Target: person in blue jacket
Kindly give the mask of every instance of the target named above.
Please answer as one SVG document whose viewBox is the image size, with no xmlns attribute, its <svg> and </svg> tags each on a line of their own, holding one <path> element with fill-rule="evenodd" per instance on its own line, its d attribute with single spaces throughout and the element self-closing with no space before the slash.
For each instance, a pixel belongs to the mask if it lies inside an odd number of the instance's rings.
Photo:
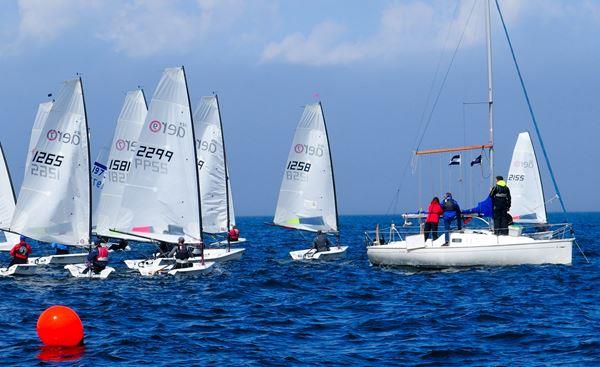
<svg viewBox="0 0 600 367">
<path fill-rule="evenodd" d="M 52 247 L 55 251 L 55 255 L 59 255 L 69 254 L 69 247 L 66 245 L 60 243 L 54 242 L 51 245 L 51 249 Z"/>
<path fill-rule="evenodd" d="M 450 241 L 450 232 L 451 226 L 453 221 L 456 220 L 458 230 L 462 230 L 462 218 L 460 206 L 458 204 L 453 198 L 451 193 L 446 193 L 443 202 L 442 206 L 444 210 L 443 217 L 445 229 L 445 237 L 446 241 L 444 245 L 447 246 Z"/>
</svg>

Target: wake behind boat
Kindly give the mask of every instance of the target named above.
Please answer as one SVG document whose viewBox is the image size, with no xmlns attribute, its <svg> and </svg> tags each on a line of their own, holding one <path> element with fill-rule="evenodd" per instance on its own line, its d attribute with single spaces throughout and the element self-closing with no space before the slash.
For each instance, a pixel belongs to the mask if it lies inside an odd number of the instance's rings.
<svg viewBox="0 0 600 367">
<path fill-rule="evenodd" d="M 329 260 L 344 256 L 348 246 L 339 245 L 338 219 L 337 202 L 333 166 L 327 130 L 321 102 L 306 105 L 305 109 L 296 129 L 281 184 L 277 206 L 273 222 L 277 226 L 315 233 L 317 233 L 313 248 L 289 252 L 293 260 Z M 327 237 L 326 233 L 336 234 L 337 244 L 333 245 Z"/>
</svg>

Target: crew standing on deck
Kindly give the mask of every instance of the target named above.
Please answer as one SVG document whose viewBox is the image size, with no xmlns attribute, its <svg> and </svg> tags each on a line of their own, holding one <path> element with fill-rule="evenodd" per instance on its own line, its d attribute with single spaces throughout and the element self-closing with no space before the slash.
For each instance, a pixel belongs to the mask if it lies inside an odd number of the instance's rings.
<svg viewBox="0 0 600 367">
<path fill-rule="evenodd" d="M 449 245 L 450 239 L 450 231 L 452 222 L 456 219 L 457 225 L 459 232 L 462 228 L 462 219 L 461 210 L 457 202 L 453 198 L 451 193 L 446 193 L 444 201 L 442 206 L 444 211 L 443 215 L 445 230 L 445 246 Z"/>
<path fill-rule="evenodd" d="M 30 245 L 26 241 L 26 237 L 21 235 L 20 238 L 20 242 L 14 246 L 9 252 L 12 257 L 12 259 L 8 267 L 17 264 L 28 264 L 28 258 L 32 250 Z"/>
<path fill-rule="evenodd" d="M 510 210 L 511 204 L 511 199 L 510 190 L 507 185 L 502 176 L 496 176 L 496 185 L 491 189 L 490 196 L 492 200 L 493 208 L 494 233 L 497 235 L 508 235 L 509 217 L 508 211 Z"/>
<path fill-rule="evenodd" d="M 439 219 L 441 215 L 443 215 L 444 211 L 440 204 L 438 197 L 434 197 L 431 202 L 428 208 L 428 213 L 424 227 L 424 238 L 425 242 L 431 235 L 432 241 L 438 240 L 438 229 Z"/>
</svg>

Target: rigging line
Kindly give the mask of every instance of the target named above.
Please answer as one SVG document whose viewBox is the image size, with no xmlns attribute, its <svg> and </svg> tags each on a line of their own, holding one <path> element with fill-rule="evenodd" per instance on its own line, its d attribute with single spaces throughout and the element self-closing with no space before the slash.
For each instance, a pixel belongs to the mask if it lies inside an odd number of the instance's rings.
<svg viewBox="0 0 600 367">
<path fill-rule="evenodd" d="M 418 137 L 423 129 L 423 124 L 425 120 L 426 113 L 430 103 L 433 92 L 437 79 L 441 66 L 450 36 L 452 33 L 452 29 L 455 23 L 456 15 L 457 15 L 460 3 L 458 0 L 453 13 L 452 20 L 448 27 L 446 36 L 436 67 L 429 89 L 421 115 L 419 120 Z"/>
<path fill-rule="evenodd" d="M 542 139 L 541 134 L 531 103 L 520 69 L 507 28 L 498 0 L 495 0 L 496 7 L 502 24 L 503 30 L 507 40 L 515 68 L 518 76 L 522 91 L 524 95 L 533 124 L 548 168 L 555 191 L 562 208 L 564 216 L 567 222 L 569 222 L 567 211 L 554 174 L 545 146 Z M 582 249 L 576 240 L 574 241 L 578 249 L 588 263 L 589 261 Z"/>
<path fill-rule="evenodd" d="M 435 110 L 438 103 L 451 69 L 455 60 L 456 56 L 461 45 L 468 26 L 476 5 L 478 1 L 474 0 L 472 6 L 456 47 L 452 55 L 450 62 L 442 80 L 442 82 L 439 89 L 429 114 L 423 130 L 416 146 L 417 151 L 421 144 L 430 124 Z"/>
</svg>

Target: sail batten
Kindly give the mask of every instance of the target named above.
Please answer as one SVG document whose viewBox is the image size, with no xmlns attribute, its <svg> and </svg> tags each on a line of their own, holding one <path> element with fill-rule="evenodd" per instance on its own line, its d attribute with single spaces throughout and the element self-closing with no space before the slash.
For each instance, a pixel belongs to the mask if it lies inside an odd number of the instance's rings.
<svg viewBox="0 0 600 367">
<path fill-rule="evenodd" d="M 146 237 L 161 240 L 183 236 L 189 241 L 195 241 L 201 238 L 198 186 L 196 167 L 194 136 L 186 82 L 183 67 L 165 69 L 153 96 L 142 128 L 137 140 L 138 145 L 135 150 L 124 189 L 115 227 L 116 230 L 134 234 L 139 233 Z"/>
<path fill-rule="evenodd" d="M 274 224 L 288 228 L 292 228 L 314 232 L 320 230 L 327 232 L 338 232 L 337 214 L 332 163 L 330 157 L 329 143 L 322 110 L 320 102 L 307 105 L 297 126 L 284 172 L 274 219 Z"/>
<path fill-rule="evenodd" d="M 547 217 L 542 185 L 538 164 L 532 142 L 528 132 L 522 132 L 519 135 L 515 146 L 507 179 L 507 184 L 511 191 L 512 203 L 510 212 L 516 223 L 534 223 L 539 224 L 546 223 Z"/>
<path fill-rule="evenodd" d="M 86 245 L 90 241 L 90 185 L 89 140 L 81 80 L 78 78 L 65 82 L 40 129 L 37 140 L 33 131 L 31 140 L 36 142 L 27 162 L 25 176 L 11 223 L 11 230 L 40 241 L 49 242 L 57 242 L 69 245 Z"/>
</svg>

